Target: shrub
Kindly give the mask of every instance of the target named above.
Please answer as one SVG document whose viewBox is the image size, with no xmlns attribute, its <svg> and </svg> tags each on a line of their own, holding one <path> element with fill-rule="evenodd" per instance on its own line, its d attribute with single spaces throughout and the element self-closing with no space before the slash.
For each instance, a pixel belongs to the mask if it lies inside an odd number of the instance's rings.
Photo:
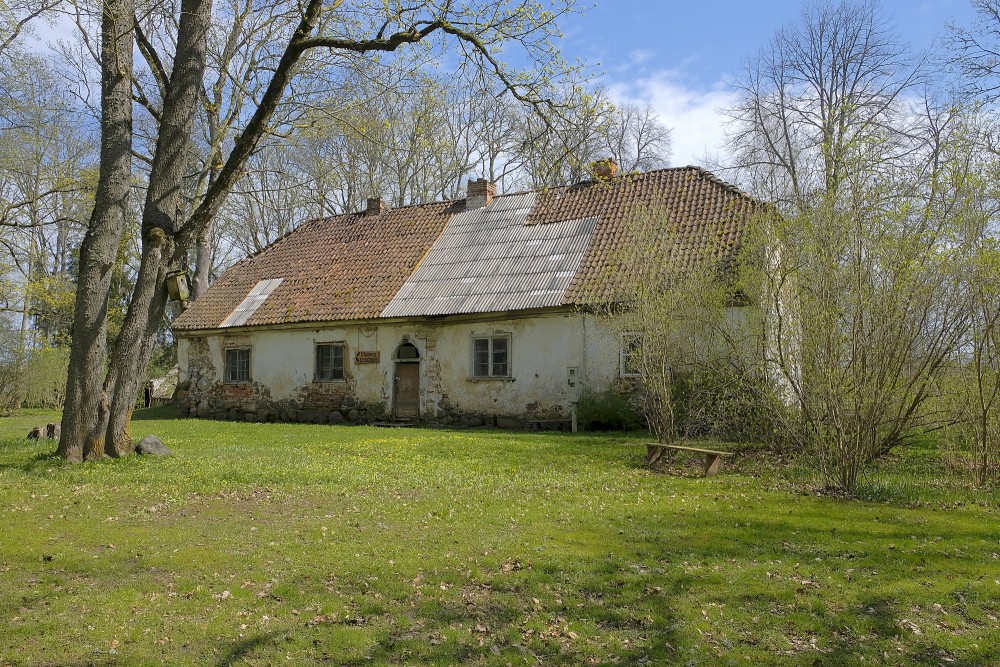
<svg viewBox="0 0 1000 667">
<path fill-rule="evenodd" d="M 640 411 L 633 405 L 634 393 L 627 390 L 623 393 L 613 387 L 600 392 L 594 392 L 588 389 L 584 389 L 577 404 L 577 415 L 578 425 L 584 430 L 624 430 L 628 431 L 641 430 L 646 427 L 646 423 Z"/>
<path fill-rule="evenodd" d="M 742 372 L 724 363 L 707 363 L 694 372 L 677 377 L 673 386 L 677 436 L 686 438 L 705 437 L 741 442 L 762 442 L 780 446 L 779 416 L 787 410 L 772 383 L 761 375 Z"/>
</svg>

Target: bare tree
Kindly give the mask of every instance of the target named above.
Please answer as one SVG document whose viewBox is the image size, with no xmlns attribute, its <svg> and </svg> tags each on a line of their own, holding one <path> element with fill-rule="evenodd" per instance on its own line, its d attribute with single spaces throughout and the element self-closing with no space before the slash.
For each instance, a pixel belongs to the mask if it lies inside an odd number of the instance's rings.
<svg viewBox="0 0 1000 667">
<path fill-rule="evenodd" d="M 737 103 L 727 111 L 731 119 L 728 143 L 734 158 L 730 168 L 754 191 L 781 205 L 784 211 L 803 211 L 818 199 L 838 196 L 845 180 L 849 177 L 848 169 L 864 161 L 876 166 L 904 156 L 914 148 L 908 134 L 905 93 L 916 90 L 924 80 L 923 60 L 910 55 L 876 2 L 869 0 L 821 1 L 806 5 L 798 22 L 783 27 L 748 61 L 736 83 Z"/>
<path fill-rule="evenodd" d="M 649 105 L 644 107 L 630 103 L 614 107 L 607 124 L 606 152 L 625 172 L 646 171 L 667 167 L 669 162 L 671 141 L 670 131 L 659 119 L 654 109 Z"/>
<path fill-rule="evenodd" d="M 738 85 L 739 101 L 730 111 L 733 170 L 759 197 L 777 202 L 781 214 L 761 219 L 758 253 L 760 261 L 748 268 L 755 276 L 747 288 L 768 315 L 770 341 L 767 348 L 770 374 L 779 379 L 795 409 L 794 422 L 786 425 L 801 449 L 831 483 L 853 491 L 867 463 L 926 428 L 937 428 L 944 418 L 928 400 L 943 369 L 969 325 L 969 301 L 963 275 L 972 246 L 958 233 L 965 223 L 964 204 L 975 189 L 961 127 L 962 115 L 947 104 L 936 105 L 929 97 L 911 104 L 923 75 L 922 64 L 904 49 L 877 6 L 871 2 L 809 5 L 798 23 L 781 29 L 750 62 Z"/>
<path fill-rule="evenodd" d="M 948 42 L 950 63 L 959 71 L 961 91 L 976 101 L 995 102 L 1000 94 L 1000 3 L 996 0 L 972 0 L 971 3 L 976 13 L 976 19 L 971 27 L 950 25 Z"/>
</svg>

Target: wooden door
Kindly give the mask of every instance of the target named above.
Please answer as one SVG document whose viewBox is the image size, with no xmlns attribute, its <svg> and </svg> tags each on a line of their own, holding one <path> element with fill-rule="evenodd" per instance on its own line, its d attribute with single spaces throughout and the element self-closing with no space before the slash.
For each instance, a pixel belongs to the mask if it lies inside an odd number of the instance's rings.
<svg viewBox="0 0 1000 667">
<path fill-rule="evenodd" d="M 419 363 L 396 363 L 395 368 L 394 417 L 402 419 L 414 419 L 419 417 Z"/>
</svg>

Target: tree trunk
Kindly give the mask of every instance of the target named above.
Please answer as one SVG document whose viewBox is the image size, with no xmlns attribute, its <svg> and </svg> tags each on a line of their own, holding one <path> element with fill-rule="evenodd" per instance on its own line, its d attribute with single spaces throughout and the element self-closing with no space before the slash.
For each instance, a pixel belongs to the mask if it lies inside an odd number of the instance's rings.
<svg viewBox="0 0 1000 667">
<path fill-rule="evenodd" d="M 58 454 L 71 462 L 102 456 L 104 435 L 101 427 L 101 415 L 106 406 L 102 398 L 102 379 L 105 373 L 108 298 L 113 271 L 125 218 L 131 175 L 133 32 L 134 16 L 133 0 L 103 0 L 101 65 L 102 75 L 101 155 L 99 179 L 89 225 L 80 250 L 80 264 L 66 392 Z"/>
<path fill-rule="evenodd" d="M 133 449 L 129 428 L 130 420 L 139 392 L 145 381 L 146 370 L 150 360 L 158 326 L 163 320 L 167 299 L 165 277 L 171 263 L 173 244 L 159 229 L 151 231 L 150 238 L 144 238 L 142 254 L 137 280 L 126 318 L 116 344 L 106 384 L 106 393 L 111 399 L 105 427 L 105 452 L 108 456 L 119 457 L 132 453 Z"/>
<path fill-rule="evenodd" d="M 104 449 L 109 456 L 121 456 L 132 452 L 129 424 L 139 390 L 144 380 L 157 330 L 162 322 L 167 298 L 164 279 L 168 269 L 178 258 L 174 243 L 176 211 L 181 207 L 185 171 L 192 141 L 192 128 L 205 68 L 208 32 L 212 9 L 212 0 L 183 0 L 174 65 L 164 102 L 142 221 L 142 257 L 135 287 L 114 353 L 107 383 L 110 402 Z"/>
<path fill-rule="evenodd" d="M 211 264 L 212 262 L 211 233 L 213 225 L 211 219 L 197 239 L 197 249 L 195 273 L 193 277 L 191 295 L 192 300 L 196 300 L 208 289 L 210 278 Z"/>
</svg>

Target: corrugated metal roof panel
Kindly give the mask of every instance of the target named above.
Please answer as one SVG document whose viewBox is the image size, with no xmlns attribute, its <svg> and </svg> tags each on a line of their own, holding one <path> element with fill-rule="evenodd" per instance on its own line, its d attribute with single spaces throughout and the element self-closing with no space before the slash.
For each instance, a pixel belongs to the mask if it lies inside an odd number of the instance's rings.
<svg viewBox="0 0 1000 667">
<path fill-rule="evenodd" d="M 230 315 L 221 323 L 220 327 L 233 327 L 242 325 L 259 309 L 274 290 L 283 282 L 283 278 L 260 280 L 250 291 L 244 299 Z"/>
<path fill-rule="evenodd" d="M 382 317 L 490 312 L 546 307 L 560 304 L 585 254 L 597 222 L 595 217 L 531 225 L 525 223 L 538 195 L 529 193 L 496 197 L 489 206 L 456 214 L 415 271 L 382 313 Z"/>
</svg>

